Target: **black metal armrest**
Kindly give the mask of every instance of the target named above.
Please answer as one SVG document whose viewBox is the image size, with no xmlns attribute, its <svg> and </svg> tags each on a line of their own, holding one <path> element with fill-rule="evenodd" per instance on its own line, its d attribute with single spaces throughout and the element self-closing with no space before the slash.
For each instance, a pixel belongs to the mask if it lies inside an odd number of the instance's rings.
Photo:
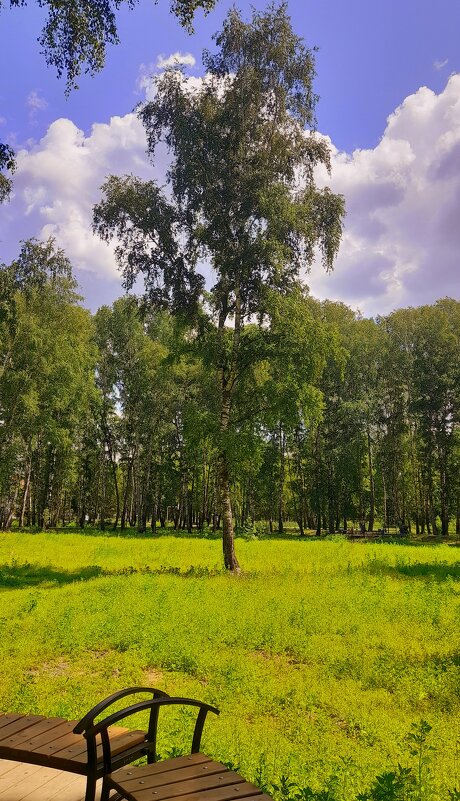
<svg viewBox="0 0 460 801">
<path fill-rule="evenodd" d="M 85 734 L 85 730 L 93 726 L 95 718 L 107 708 L 117 701 L 129 695 L 140 693 L 153 693 L 153 699 L 164 698 L 169 698 L 168 694 L 155 688 L 147 687 L 130 687 L 114 693 L 97 704 L 90 710 L 86 714 L 78 723 L 72 731 L 76 734 Z"/>
<path fill-rule="evenodd" d="M 155 752 L 159 709 L 164 706 L 175 705 L 191 706 L 198 708 L 198 712 L 193 735 L 191 753 L 197 753 L 200 747 L 202 732 L 208 711 L 218 715 L 220 711 L 215 707 L 198 700 L 180 697 L 165 696 L 159 697 L 137 703 L 111 714 L 99 722 L 86 728 L 83 733 L 86 739 L 94 741 L 97 734 L 101 735 L 104 752 L 105 763 L 110 764 L 110 750 L 108 734 L 109 727 L 130 716 L 146 710 L 150 710 L 149 726 L 146 740 L 149 752 L 148 761 L 154 762 L 156 757 Z"/>
</svg>

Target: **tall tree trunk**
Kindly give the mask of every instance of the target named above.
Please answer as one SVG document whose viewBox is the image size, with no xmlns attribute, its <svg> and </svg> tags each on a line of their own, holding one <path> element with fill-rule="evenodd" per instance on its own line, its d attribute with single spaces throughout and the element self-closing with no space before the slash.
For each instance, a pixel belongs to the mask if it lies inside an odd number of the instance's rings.
<svg viewBox="0 0 460 801">
<path fill-rule="evenodd" d="M 233 572 L 240 572 L 240 567 L 236 556 L 234 544 L 234 530 L 232 510 L 230 481 L 228 459 L 225 443 L 219 454 L 218 461 L 219 484 L 220 494 L 223 535 L 223 552 L 225 568 Z M 220 420 L 220 430 L 224 443 L 229 424 L 230 408 L 230 396 L 223 388 L 222 395 L 222 400 Z"/>
<path fill-rule="evenodd" d="M 219 456 L 219 469 L 221 500 L 221 507 L 223 534 L 223 552 L 225 568 L 233 572 L 240 572 L 240 567 L 236 557 L 234 545 L 234 532 L 231 502 L 229 470 L 226 452 L 222 451 Z"/>
<path fill-rule="evenodd" d="M 279 424 L 278 436 L 279 440 L 279 454 L 280 464 L 278 486 L 278 534 L 282 535 L 284 533 L 283 516 L 283 497 L 285 478 L 285 458 L 284 435 L 281 420 Z"/>
<path fill-rule="evenodd" d="M 449 514 L 448 492 L 447 485 L 447 457 L 444 449 L 442 448 L 439 461 L 440 463 L 439 467 L 440 475 L 440 493 L 441 515 L 441 528 L 442 536 L 446 537 L 448 536 Z"/>
<path fill-rule="evenodd" d="M 384 471 L 382 468 L 382 475 L 383 497 L 383 531 L 387 530 L 388 517 L 387 506 L 387 491 Z"/>
<path fill-rule="evenodd" d="M 19 527 L 23 529 L 24 523 L 24 519 L 26 508 L 27 503 L 29 495 L 31 475 L 32 469 L 32 461 L 30 457 L 29 461 L 27 471 L 23 497 L 20 515 L 19 522 Z"/>
<path fill-rule="evenodd" d="M 241 300 L 238 287 L 235 292 L 235 314 L 231 362 L 229 368 L 219 367 L 218 374 L 220 393 L 220 423 L 219 428 L 221 439 L 221 444 L 218 459 L 218 467 L 223 535 L 223 552 L 225 568 L 236 573 L 240 573 L 240 567 L 236 556 L 234 544 L 234 529 L 231 500 L 231 494 L 229 464 L 226 440 L 229 428 L 232 392 L 236 381 L 236 360 L 239 347 L 242 320 L 241 315 Z M 220 315 L 219 324 L 219 330 L 223 339 L 225 325 L 226 313 L 225 308 Z"/>
<path fill-rule="evenodd" d="M 44 514 L 48 501 L 50 482 L 53 451 L 51 444 L 48 444 L 46 448 L 45 465 L 43 481 L 38 501 L 39 504 L 38 509 L 38 525 L 40 529 L 44 529 Z"/>
<path fill-rule="evenodd" d="M 128 462 L 127 470 L 123 494 L 123 503 L 121 516 L 120 527 L 123 532 L 126 528 L 126 522 L 128 507 L 128 496 L 131 483 L 131 479 L 132 463 L 131 458 Z"/>
<path fill-rule="evenodd" d="M 368 464 L 369 474 L 369 490 L 370 488 L 369 505 L 368 532 L 373 532 L 375 520 L 375 491 L 374 470 L 373 465 L 372 444 L 370 434 L 369 425 L 367 429 Z"/>
</svg>

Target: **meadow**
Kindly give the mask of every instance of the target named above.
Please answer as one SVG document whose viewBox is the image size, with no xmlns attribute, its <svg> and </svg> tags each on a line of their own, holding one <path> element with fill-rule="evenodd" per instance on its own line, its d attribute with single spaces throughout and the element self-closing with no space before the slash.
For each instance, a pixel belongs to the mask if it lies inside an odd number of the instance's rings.
<svg viewBox="0 0 460 801">
<path fill-rule="evenodd" d="M 237 540 L 242 576 L 226 575 L 221 568 L 221 543 L 213 539 L 166 536 L 144 537 L 74 533 L 14 533 L 3 533 L 0 543 L 0 705 L 3 709 L 77 718 L 107 693 L 132 684 L 146 684 L 211 702 L 221 709 L 220 717 L 207 720 L 202 749 L 233 766 L 281 799 L 292 797 L 350 801 L 371 786 L 377 775 L 411 766 L 424 777 L 413 797 L 435 799 L 458 798 L 453 788 L 460 788 L 460 584 L 460 551 L 447 544 L 425 545 L 289 539 Z M 187 714 L 163 715 L 159 751 L 164 757 L 186 749 Z M 423 719 L 433 728 L 421 735 Z"/>
</svg>

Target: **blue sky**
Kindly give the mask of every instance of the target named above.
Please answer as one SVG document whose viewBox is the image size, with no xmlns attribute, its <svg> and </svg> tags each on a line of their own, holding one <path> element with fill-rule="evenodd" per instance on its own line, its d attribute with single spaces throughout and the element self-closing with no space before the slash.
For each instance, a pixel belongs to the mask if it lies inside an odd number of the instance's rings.
<svg viewBox="0 0 460 801">
<path fill-rule="evenodd" d="M 460 6 L 456 0 L 405 0 L 370 3 L 366 0 L 288 0 L 294 29 L 309 46 L 318 45 L 316 90 L 320 96 L 317 112 L 319 133 L 330 138 L 334 153 L 333 188 L 344 192 L 348 203 L 347 231 L 334 276 L 327 280 L 314 269 L 310 280 L 313 294 L 341 299 L 367 313 L 388 312 L 393 306 L 431 302 L 439 296 L 460 294 L 453 251 L 458 247 L 457 222 L 460 205 L 460 83 L 456 78 L 460 71 Z M 140 77 L 156 69 L 158 58 L 176 52 L 193 55 L 197 62 L 190 74 L 200 75 L 200 55 L 203 47 L 212 47 L 211 37 L 233 3 L 221 0 L 207 17 L 197 13 L 195 35 L 189 37 L 168 12 L 169 0 L 142 0 L 136 10 L 118 13 L 121 44 L 108 50 L 105 70 L 94 78 L 82 77 L 79 90 L 65 98 L 64 84 L 44 62 L 36 43 L 44 13 L 33 1 L 28 9 L 5 9 L 0 15 L 0 141 L 11 141 L 21 153 L 13 202 L 0 208 L 0 261 L 9 261 L 17 254 L 19 238 L 52 234 L 69 250 L 89 306 L 110 301 L 119 292 L 115 269 L 109 263 L 111 254 L 92 242 L 88 227 L 90 208 L 104 175 L 119 168 L 148 174 L 148 166 L 143 164 L 142 138 L 130 112 L 145 96 Z M 263 10 L 266 2 L 241 0 L 236 5 L 248 16 L 251 5 Z M 417 228 L 425 230 L 430 220 L 430 235 L 421 243 Z M 435 210 L 430 210 L 426 195 L 434 187 Z M 91 168 L 81 171 L 79 159 L 83 153 Z M 429 262 L 435 258 L 444 260 L 430 271 Z"/>
</svg>

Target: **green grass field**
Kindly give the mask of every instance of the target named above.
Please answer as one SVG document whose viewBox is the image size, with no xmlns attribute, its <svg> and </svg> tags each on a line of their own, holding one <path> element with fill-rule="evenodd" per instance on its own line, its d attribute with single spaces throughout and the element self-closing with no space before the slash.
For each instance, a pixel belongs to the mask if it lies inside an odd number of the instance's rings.
<svg viewBox="0 0 460 801">
<path fill-rule="evenodd" d="M 303 788 L 336 788 L 323 798 L 350 800 L 372 783 L 378 773 L 418 763 L 407 737 L 412 725 L 425 718 L 433 728 L 428 737 L 431 778 L 423 791 L 429 799 L 449 799 L 448 788 L 460 787 L 460 552 L 456 547 L 331 541 L 291 540 L 237 541 L 237 552 L 245 573 L 240 577 L 225 575 L 221 568 L 220 541 L 166 536 L 147 538 L 81 535 L 77 533 L 3 534 L 0 543 L 1 708 L 74 718 L 110 692 L 127 685 L 146 683 L 172 692 L 200 698 L 220 706 L 221 716 L 208 722 L 202 748 L 215 757 L 239 766 L 246 777 L 263 784 L 279 784 L 282 774 Z M 191 723 L 185 716 L 164 717 L 159 751 L 165 756 L 185 747 L 184 725 Z"/>
</svg>

